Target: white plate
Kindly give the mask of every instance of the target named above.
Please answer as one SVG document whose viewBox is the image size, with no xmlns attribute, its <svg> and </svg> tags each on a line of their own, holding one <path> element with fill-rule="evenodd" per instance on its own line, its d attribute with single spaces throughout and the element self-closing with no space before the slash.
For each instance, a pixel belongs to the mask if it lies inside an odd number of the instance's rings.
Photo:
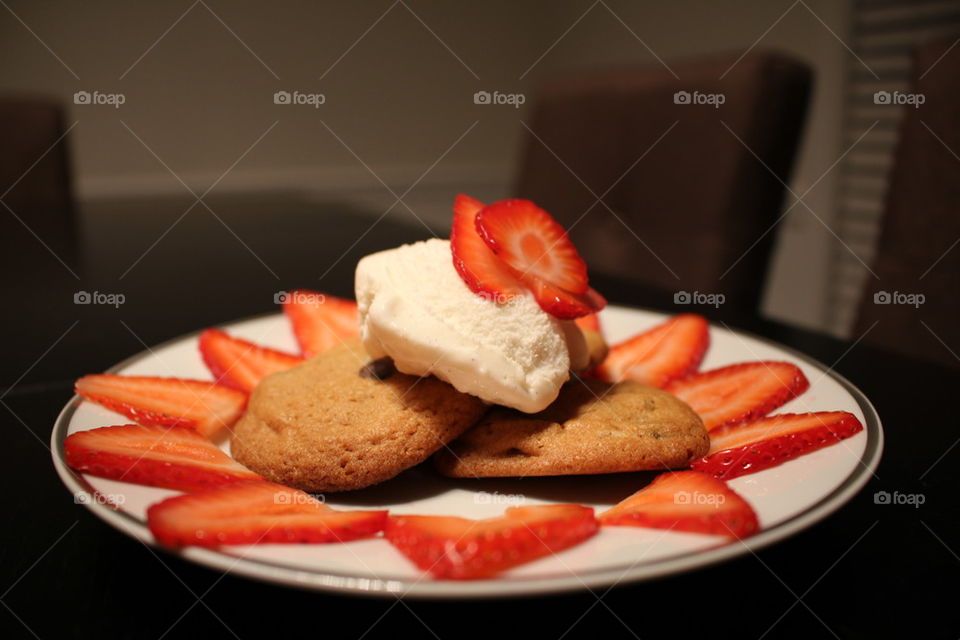
<svg viewBox="0 0 960 640">
<path fill-rule="evenodd" d="M 382 538 L 330 545 L 271 545 L 223 547 L 220 551 L 192 548 L 174 553 L 199 564 L 263 580 L 314 589 L 364 594 L 400 594 L 426 597 L 461 598 L 554 592 L 600 587 L 677 573 L 745 554 L 797 533 L 838 509 L 865 484 L 879 463 L 883 439 L 879 418 L 867 398 L 849 382 L 807 356 L 758 338 L 712 325 L 710 347 L 701 369 L 757 359 L 787 360 L 800 366 L 810 381 L 810 390 L 778 410 L 782 412 L 845 410 L 860 418 L 866 429 L 854 437 L 771 469 L 734 479 L 729 484 L 755 507 L 763 530 L 743 543 L 712 536 L 626 527 L 604 527 L 598 535 L 573 549 L 509 570 L 496 579 L 462 582 L 433 580 L 414 567 Z M 480 480 L 447 480 L 422 469 L 414 469 L 387 483 L 363 491 L 325 496 L 329 505 L 347 508 L 386 508 L 397 514 L 445 514 L 479 518 L 499 515 L 505 507 L 522 501 L 526 504 L 576 502 L 603 510 L 639 489 L 653 474 L 619 474 L 575 477 Z M 148 544 L 155 544 L 145 524 L 145 510 L 151 504 L 177 492 L 103 479 L 73 472 L 64 463 L 63 440 L 68 434 L 100 426 L 129 423 L 125 417 L 74 397 L 59 415 L 52 433 L 53 462 L 62 480 L 80 501 L 107 523 Z M 111 369 L 115 373 L 211 379 L 198 354 L 196 333 L 168 342 L 133 357 Z M 276 348 L 293 351 L 297 348 L 286 319 L 280 313 L 234 323 L 223 327 L 232 334 Z M 602 313 L 603 330 L 611 344 L 664 321 L 664 314 L 612 306 Z"/>
</svg>

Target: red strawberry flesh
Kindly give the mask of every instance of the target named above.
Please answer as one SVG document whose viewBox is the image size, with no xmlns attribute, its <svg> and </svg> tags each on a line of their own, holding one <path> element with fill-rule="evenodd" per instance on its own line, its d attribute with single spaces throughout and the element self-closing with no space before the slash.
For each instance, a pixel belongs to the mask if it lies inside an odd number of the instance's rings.
<svg viewBox="0 0 960 640">
<path fill-rule="evenodd" d="M 105 374 L 91 374 L 78 379 L 75 384 L 75 392 L 84 398 L 124 415 L 140 424 L 151 425 L 189 427 L 208 437 L 216 436 L 221 430 L 229 428 L 238 420 L 246 405 L 247 396 L 245 392 L 211 382 L 185 379 Z"/>
<path fill-rule="evenodd" d="M 525 277 L 524 282 L 533 294 L 538 303 L 543 310 L 553 316 L 562 319 L 573 319 L 597 312 L 606 306 L 606 299 L 590 287 L 585 294 L 575 294 L 552 284 L 533 275 Z"/>
<path fill-rule="evenodd" d="M 385 530 L 385 538 L 418 567 L 431 573 L 434 577 L 448 579 L 470 579 L 487 578 L 507 569 L 576 545 L 596 533 L 597 527 L 592 508 L 567 504 L 509 508 L 502 517 L 480 520 L 443 516 L 391 516 Z"/>
<path fill-rule="evenodd" d="M 525 280 L 532 275 L 572 294 L 586 294 L 588 287 L 587 268 L 563 227 L 550 215 L 530 201 L 521 199 L 509 199 L 497 202 L 483 208 L 476 216 L 476 226 L 479 234 L 490 249 Z"/>
<path fill-rule="evenodd" d="M 742 538 L 753 534 L 760 528 L 755 511 L 747 502 L 724 482 L 706 474 L 695 471 L 682 471 L 661 474 L 650 484 L 597 517 L 602 526 L 635 526 Z"/>
<path fill-rule="evenodd" d="M 666 390 L 687 403 L 701 418 L 708 431 L 727 425 L 749 421 L 763 416 L 804 392 L 809 386 L 808 380 L 797 366 L 787 362 L 767 361 L 759 361 L 736 364 L 691 375 L 667 385 Z"/>
<path fill-rule="evenodd" d="M 681 314 L 627 340 L 612 346 L 607 357 L 599 368 L 599 376 L 610 382 L 618 382 L 627 379 L 658 388 L 662 388 L 674 380 L 682 378 L 695 371 L 699 366 L 709 346 L 709 325 L 704 317 L 694 314 Z"/>
<path fill-rule="evenodd" d="M 356 302 L 311 290 L 295 290 L 287 293 L 283 305 L 283 311 L 291 322 L 293 331 L 300 347 L 302 356 L 308 358 L 321 353 L 347 339 L 359 335 L 359 329 Z"/>
<path fill-rule="evenodd" d="M 461 278 L 474 293 L 497 302 L 508 300 L 514 296 L 532 294 L 544 311 L 559 318 L 571 319 L 599 311 L 606 303 L 602 296 L 588 286 L 575 284 L 576 291 L 567 289 L 542 277 L 544 270 L 529 269 L 525 272 L 514 268 L 493 251 L 482 238 L 478 229 L 478 216 L 487 208 L 479 201 L 463 194 L 457 196 L 454 205 L 454 218 L 450 238 L 453 263 Z M 559 267 L 570 260 L 561 261 L 562 255 L 555 258 L 551 255 L 544 257 L 544 263 Z M 556 278 L 566 284 L 571 281 L 554 273 Z M 551 244 L 543 245 L 552 251 L 555 247 Z M 531 245 L 534 241 L 529 239 L 526 244 Z M 531 237 L 536 238 L 535 233 L 531 232 Z M 557 225 L 551 218 L 550 224 Z M 578 276 L 573 279 L 579 282 Z"/>
<path fill-rule="evenodd" d="M 476 230 L 475 218 L 485 204 L 469 196 L 461 194 L 456 197 L 454 204 L 454 213 L 450 239 L 453 263 L 461 278 L 474 293 L 498 301 L 514 295 L 524 295 L 525 289 L 523 284 L 502 261 L 497 258 L 480 237 Z"/>
<path fill-rule="evenodd" d="M 840 411 L 776 415 L 746 423 L 719 428 L 711 432 L 711 447 L 706 456 L 694 462 L 691 467 L 719 478 L 730 479 L 777 466 L 785 462 L 853 436 L 862 430 L 862 424 L 853 414 Z"/>
<path fill-rule="evenodd" d="M 266 376 L 292 368 L 303 362 L 303 358 L 287 353 L 261 346 L 239 338 L 233 337 L 218 329 L 207 329 L 199 336 L 199 348 L 205 364 L 219 383 L 238 389 L 249 392 Z"/>
<path fill-rule="evenodd" d="M 101 477 L 144 485 L 187 491 L 193 491 L 260 477 L 231 458 L 208 439 L 190 428 L 140 425 L 121 425 L 93 429 L 72 434 L 66 438 L 64 445 L 67 464 L 74 470 Z"/>
<path fill-rule="evenodd" d="M 159 543 L 173 547 L 192 545 L 211 547 L 234 544 L 283 543 L 318 543 L 345 542 L 370 536 L 383 529 L 387 515 L 387 511 L 339 511 L 331 508 L 304 492 L 264 481 L 251 481 L 216 489 L 174 497 L 153 505 L 148 510 L 148 526 Z"/>
</svg>

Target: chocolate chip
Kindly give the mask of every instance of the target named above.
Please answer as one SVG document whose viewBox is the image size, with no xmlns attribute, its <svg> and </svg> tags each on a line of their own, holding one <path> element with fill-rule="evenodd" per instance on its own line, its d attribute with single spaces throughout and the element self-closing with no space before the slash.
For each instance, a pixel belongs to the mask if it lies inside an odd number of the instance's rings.
<svg viewBox="0 0 960 640">
<path fill-rule="evenodd" d="M 358 372 L 361 377 L 380 380 L 385 380 L 397 372 L 392 360 L 388 357 L 384 357 L 370 362 L 363 366 Z"/>
</svg>

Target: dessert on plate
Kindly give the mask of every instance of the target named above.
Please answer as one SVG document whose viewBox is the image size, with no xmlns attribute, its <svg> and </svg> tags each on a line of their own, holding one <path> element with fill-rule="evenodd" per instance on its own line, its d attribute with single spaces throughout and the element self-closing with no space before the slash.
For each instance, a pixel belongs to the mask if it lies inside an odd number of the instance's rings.
<svg viewBox="0 0 960 640">
<path fill-rule="evenodd" d="M 486 210 L 477 202 L 461 196 L 455 206 L 453 240 L 431 239 L 365 256 L 357 265 L 355 283 L 361 344 L 349 340 L 293 369 L 267 377 L 253 391 L 247 411 L 232 430 L 231 449 L 236 460 L 270 480 L 312 492 L 358 489 L 386 480 L 439 452 L 436 467 L 447 476 L 462 477 L 590 474 L 685 467 L 708 451 L 710 441 L 698 415 L 671 394 L 630 381 L 570 380 L 599 361 L 604 348 L 594 336 L 594 358 L 585 333 L 572 318 L 597 312 L 603 300 L 589 290 L 584 265 L 557 222 L 530 203 L 515 200 Z M 515 249 L 511 265 L 500 262 L 485 240 L 477 219 L 495 220 L 496 240 Z M 581 291 L 559 306 L 554 292 L 541 293 L 558 282 Z M 369 376 L 372 361 L 380 364 L 386 374 Z"/>
<path fill-rule="evenodd" d="M 94 373 L 76 381 L 77 395 L 134 421 L 70 434 L 64 444 L 67 465 L 77 472 L 184 492 L 150 507 L 146 521 L 157 542 L 171 547 L 267 543 L 334 543 L 378 536 L 436 579 L 479 579 L 578 544 L 614 525 L 667 529 L 738 539 L 755 533 L 761 527 L 755 511 L 725 481 L 766 469 L 857 434 L 863 427 L 854 415 L 841 411 L 769 415 L 810 386 L 802 371 L 790 362 L 747 362 L 699 371 L 710 342 L 710 325 L 698 314 L 681 314 L 609 347 L 604 340 L 599 313 L 607 302 L 589 283 L 586 265 L 564 230 L 548 213 L 527 200 L 511 199 L 488 204 L 460 194 L 454 202 L 450 240 L 432 239 L 368 255 L 357 263 L 354 301 L 303 290 L 288 294 L 283 307 L 301 351 L 297 355 L 262 346 L 211 328 L 196 339 L 212 381 Z M 369 510 L 337 511 L 313 494 L 355 490 L 381 483 L 430 459 L 436 477 L 479 478 L 604 474 L 646 470 L 662 472 L 649 486 L 624 488 L 624 501 L 600 515 L 578 504 L 524 505 L 487 520 Z"/>
</svg>

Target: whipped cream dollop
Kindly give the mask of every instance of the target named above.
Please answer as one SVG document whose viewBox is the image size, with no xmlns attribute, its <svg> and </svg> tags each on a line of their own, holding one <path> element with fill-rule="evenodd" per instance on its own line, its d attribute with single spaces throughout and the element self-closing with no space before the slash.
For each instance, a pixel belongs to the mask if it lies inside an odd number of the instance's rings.
<svg viewBox="0 0 960 640">
<path fill-rule="evenodd" d="M 544 312 L 530 294 L 517 295 L 498 300 L 474 294 L 461 279 L 453 264 L 449 240 L 432 239 L 372 254 L 361 259 L 356 268 L 355 287 L 364 347 L 373 358 L 390 356 L 399 372 L 420 376 L 434 375 L 463 392 L 531 414 L 547 407 L 557 396 L 570 371 L 585 368 L 589 359 L 585 337 L 573 321 L 562 321 Z"/>
</svg>

